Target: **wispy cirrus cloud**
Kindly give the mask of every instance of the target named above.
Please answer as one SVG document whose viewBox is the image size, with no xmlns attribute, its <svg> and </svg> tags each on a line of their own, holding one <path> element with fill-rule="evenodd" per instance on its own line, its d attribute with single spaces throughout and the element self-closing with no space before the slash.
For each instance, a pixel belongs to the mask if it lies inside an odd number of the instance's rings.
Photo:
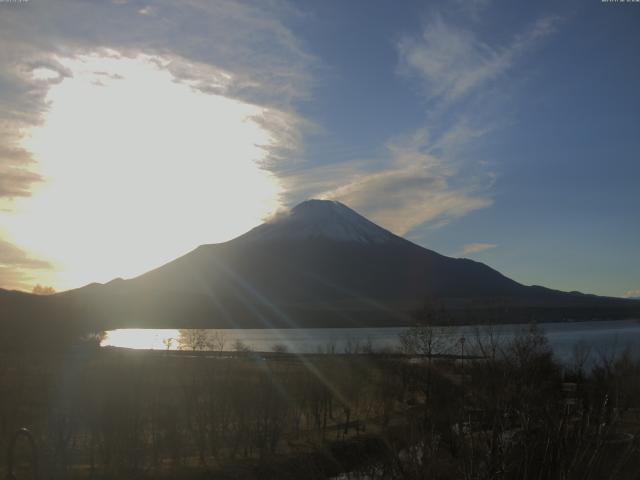
<svg viewBox="0 0 640 480">
<path fill-rule="evenodd" d="M 379 168 L 371 171 L 370 166 L 363 161 L 342 168 L 334 166 L 330 168 L 330 173 L 339 173 L 341 179 L 332 186 L 324 184 L 325 189 L 319 196 L 341 201 L 366 215 L 397 234 L 404 235 L 416 226 L 430 222 L 442 225 L 451 220 L 492 204 L 492 199 L 485 188 L 491 184 L 491 178 L 486 175 L 473 181 L 460 181 L 458 167 L 452 162 L 447 162 L 430 152 L 440 145 L 438 141 L 430 142 L 428 132 L 422 129 L 411 135 L 389 141 L 386 145 L 389 157 Z"/>
<path fill-rule="evenodd" d="M 14 245 L 4 240 L 0 240 L 0 265 L 7 266 L 14 265 L 22 268 L 35 269 L 50 268 L 50 263 L 42 260 L 31 258 L 26 252 Z"/>
<path fill-rule="evenodd" d="M 29 256 L 25 251 L 13 244 L 0 238 L 0 287 L 15 289 L 30 289 L 33 279 L 37 277 L 42 271 L 50 270 L 53 266 L 49 262 Z"/>
<path fill-rule="evenodd" d="M 496 248 L 499 245 L 490 243 L 471 243 L 463 246 L 462 250 L 455 255 L 462 257 Z"/>
<path fill-rule="evenodd" d="M 419 36 L 404 36 L 398 43 L 398 73 L 403 77 L 418 81 L 423 87 L 421 94 L 436 103 L 427 113 L 424 124 L 406 135 L 388 140 L 385 145 L 388 156 L 368 161 L 351 162 L 347 166 L 333 165 L 317 175 L 324 180 L 322 196 L 343 201 L 399 234 L 405 234 L 422 225 L 441 227 L 453 220 L 493 204 L 492 187 L 498 175 L 487 160 L 469 155 L 478 141 L 493 131 L 501 120 L 487 120 L 487 112 L 470 99 L 481 96 L 487 88 L 494 84 L 530 50 L 556 30 L 559 19 L 553 16 L 542 17 L 514 36 L 510 44 L 494 47 L 477 36 L 472 27 L 475 22 L 450 23 L 441 14 L 434 14 Z M 477 16 L 489 2 L 478 2 L 474 9 L 466 9 L 467 15 Z M 475 244 L 469 248 L 487 249 L 489 244 Z M 326 178 L 336 174 L 333 186 Z"/>
<path fill-rule="evenodd" d="M 35 183 L 41 180 L 41 176 L 27 168 L 22 167 L 25 165 L 15 161 L 15 157 L 8 156 L 6 160 L 0 164 L 0 196 L 11 200 L 17 197 L 22 197 L 29 196 L 31 192 L 31 186 Z"/>
<path fill-rule="evenodd" d="M 492 186 L 498 176 L 491 162 L 473 155 L 474 146 L 504 121 L 501 116 L 474 101 L 495 83 L 531 49 L 555 30 L 558 19 L 551 16 L 541 18 L 514 35 L 510 44 L 494 47 L 478 38 L 473 28 L 476 22 L 464 17 L 453 24 L 436 12 L 418 35 L 406 35 L 397 43 L 398 61 L 397 71 L 402 78 L 418 82 L 422 87 L 420 95 L 434 101 L 431 108 L 425 111 L 425 121 L 411 132 L 387 140 L 384 145 L 385 154 L 377 158 L 351 160 L 294 173 L 291 178 L 283 177 L 289 193 L 297 198 L 312 195 L 343 201 L 396 233 L 405 234 L 420 226 L 442 227 L 451 221 L 493 204 Z M 487 7 L 488 2 L 479 2 L 472 8 L 465 8 L 466 16 L 475 16 Z"/>
<path fill-rule="evenodd" d="M 420 36 L 406 36 L 398 44 L 400 59 L 399 72 L 407 77 L 418 76 L 424 87 L 424 94 L 429 98 L 439 98 L 449 101 L 459 99 L 497 78 L 511 68 L 520 57 L 556 30 L 560 18 L 553 16 L 546 16 L 537 20 L 524 31 L 515 35 L 509 45 L 494 47 L 484 42 L 476 36 L 472 30 L 448 22 L 440 15 L 436 14 L 425 26 Z"/>
</svg>

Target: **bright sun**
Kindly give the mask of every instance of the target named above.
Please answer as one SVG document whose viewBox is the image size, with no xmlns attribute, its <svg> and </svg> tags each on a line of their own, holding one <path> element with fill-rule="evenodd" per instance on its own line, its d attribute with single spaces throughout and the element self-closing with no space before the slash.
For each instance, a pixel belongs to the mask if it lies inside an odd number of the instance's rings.
<svg viewBox="0 0 640 480">
<path fill-rule="evenodd" d="M 63 290 L 91 282 L 137 275 L 185 253 L 200 244 L 227 240 L 249 229 L 278 207 L 279 184 L 273 176 L 259 166 L 267 155 L 266 148 L 275 140 L 258 119 L 268 113 L 266 109 L 217 94 L 204 93 L 173 77 L 161 59 L 142 56 L 135 58 L 106 55 L 59 60 L 72 74 L 50 88 L 47 96 L 48 110 L 41 125 L 26 134 L 23 144 L 32 153 L 45 180 L 29 198 L 16 205 L 16 211 L 5 222 L 12 239 L 21 247 L 53 263 L 57 270 L 41 280 Z M 33 72 L 46 79 L 49 72 Z"/>
</svg>

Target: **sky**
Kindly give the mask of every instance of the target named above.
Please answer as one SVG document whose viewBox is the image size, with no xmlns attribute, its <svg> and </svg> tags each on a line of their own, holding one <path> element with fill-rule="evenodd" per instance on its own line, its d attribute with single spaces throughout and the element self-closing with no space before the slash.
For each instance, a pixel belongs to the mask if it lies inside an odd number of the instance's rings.
<svg viewBox="0 0 640 480">
<path fill-rule="evenodd" d="M 441 254 L 481 261 L 521 283 L 614 296 L 640 296 L 640 61 L 640 3 L 593 0 L 521 2 L 489 0 L 409 1 L 175 1 L 0 0 L 0 287 L 30 291 L 37 283 L 60 290 L 142 274 L 203 244 L 230 240 L 281 210 L 311 197 L 339 200 L 384 227 Z"/>
</svg>

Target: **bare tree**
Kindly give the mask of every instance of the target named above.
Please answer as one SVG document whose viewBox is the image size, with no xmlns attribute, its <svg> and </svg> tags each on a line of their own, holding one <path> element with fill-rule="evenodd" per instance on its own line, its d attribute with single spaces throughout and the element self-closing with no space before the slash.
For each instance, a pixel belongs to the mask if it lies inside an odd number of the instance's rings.
<svg viewBox="0 0 640 480">
<path fill-rule="evenodd" d="M 400 334 L 399 339 L 402 352 L 409 355 L 418 355 L 427 356 L 430 365 L 434 354 L 442 353 L 446 345 L 446 342 L 443 336 L 442 328 L 431 324 L 420 324 L 406 330 Z"/>
<path fill-rule="evenodd" d="M 572 366 L 576 374 L 581 375 L 584 373 L 584 368 L 591 354 L 592 348 L 591 344 L 584 340 L 580 340 L 574 344 L 572 350 Z"/>
<path fill-rule="evenodd" d="M 251 347 L 241 340 L 240 339 L 236 339 L 233 345 L 233 348 L 236 352 L 241 353 L 247 353 L 251 352 Z"/>
<path fill-rule="evenodd" d="M 199 350 L 207 350 L 210 344 L 209 339 L 208 331 L 204 329 L 184 329 L 180 331 L 180 337 L 179 342 L 182 349 L 190 349 L 194 351 Z"/>
<path fill-rule="evenodd" d="M 213 350 L 220 352 L 223 352 L 226 344 L 226 333 L 219 330 L 215 330 L 210 336 L 210 344 Z"/>
</svg>

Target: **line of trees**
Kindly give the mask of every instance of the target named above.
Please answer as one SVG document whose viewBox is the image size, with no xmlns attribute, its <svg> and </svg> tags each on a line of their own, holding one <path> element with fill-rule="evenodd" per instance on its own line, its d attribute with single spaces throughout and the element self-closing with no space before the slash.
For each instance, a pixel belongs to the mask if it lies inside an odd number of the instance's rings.
<svg viewBox="0 0 640 480">
<path fill-rule="evenodd" d="M 27 426 L 36 434 L 41 455 L 41 469 L 50 478 L 105 478 L 150 477 L 217 468 L 230 462 L 250 461 L 272 466 L 279 455 L 295 456 L 329 448 L 329 455 L 343 455 L 355 437 L 375 437 L 384 448 L 371 457 L 366 450 L 355 449 L 351 463 L 342 465 L 347 477 L 400 480 L 424 478 L 478 480 L 501 479 L 625 479 L 640 475 L 640 364 L 629 352 L 617 357 L 603 355 L 589 363 L 589 346 L 576 344 L 573 364 L 561 366 L 555 361 L 543 332 L 533 325 L 506 343 L 489 328 L 457 344 L 475 357 L 437 357 L 435 353 L 445 345 L 451 345 L 430 322 L 424 322 L 401 337 L 403 355 L 373 352 L 370 345 L 351 342 L 349 355 L 335 355 L 335 348 L 328 347 L 323 355 L 295 356 L 273 346 L 278 355 L 171 354 L 114 350 L 80 350 L 64 355 L 6 353 L 0 360 L 0 449 L 5 452 L 7 440 L 18 427 Z M 304 478 L 326 478 L 326 471 L 308 468 Z M 260 478 L 285 478 L 284 472 L 277 472 Z M 198 349 L 202 339 L 195 334 L 193 349 Z M 329 446 L 339 441 L 342 454 Z"/>
<path fill-rule="evenodd" d="M 428 322 L 403 335 L 402 344 L 409 352 L 427 355 L 421 362 L 397 363 L 395 377 L 400 379 L 402 396 L 413 399 L 415 406 L 410 415 L 411 421 L 386 433 L 387 454 L 378 461 L 353 472 L 350 478 L 361 478 L 401 480 L 430 478 L 476 480 L 511 479 L 623 479 L 638 478 L 640 471 L 640 362 L 628 350 L 617 356 L 598 355 L 587 369 L 589 346 L 577 343 L 571 365 L 561 365 L 556 362 L 544 334 L 534 324 L 506 343 L 489 328 L 468 339 L 469 348 L 483 360 L 442 361 L 431 357 L 433 345 L 442 342 Z"/>
<path fill-rule="evenodd" d="M 50 473 L 51 478 L 67 478 L 83 471 L 87 476 L 100 474 L 116 478 L 143 472 L 212 467 L 231 460 L 268 458 L 278 453 L 288 453 L 330 440 L 340 439 L 361 431 L 360 424 L 378 416 L 386 390 L 379 385 L 384 379 L 380 368 L 372 358 L 325 355 L 312 361 L 288 356 L 268 361 L 252 355 L 228 357 L 151 354 L 146 352 L 84 351 L 71 356 L 45 358 L 12 356 L 3 358 L 0 368 L 0 380 L 3 390 L 0 395 L 0 450 L 4 450 L 11 433 L 20 426 L 27 426 L 36 434 L 41 451 L 42 470 Z"/>
</svg>

